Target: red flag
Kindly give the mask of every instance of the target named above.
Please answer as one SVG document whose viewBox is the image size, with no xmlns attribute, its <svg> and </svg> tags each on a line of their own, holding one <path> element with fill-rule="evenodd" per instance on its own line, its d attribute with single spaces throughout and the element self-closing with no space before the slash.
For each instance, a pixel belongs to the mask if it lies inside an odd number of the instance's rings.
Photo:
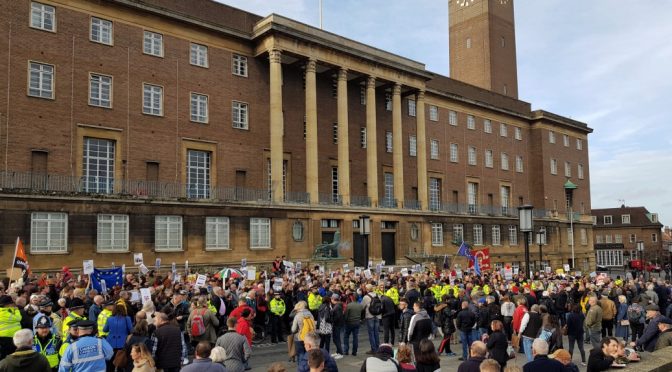
<svg viewBox="0 0 672 372">
<path fill-rule="evenodd" d="M 481 250 L 476 250 L 472 251 L 472 253 L 475 258 L 479 260 L 479 265 L 481 270 L 483 271 L 490 270 L 491 268 L 489 252 L 489 248 L 485 248 Z M 473 260 L 469 260 L 469 268 L 473 268 Z"/>
<path fill-rule="evenodd" d="M 30 274 L 30 270 L 25 251 L 21 238 L 17 237 L 15 252 L 15 257 L 13 267 L 20 268 Z"/>
</svg>

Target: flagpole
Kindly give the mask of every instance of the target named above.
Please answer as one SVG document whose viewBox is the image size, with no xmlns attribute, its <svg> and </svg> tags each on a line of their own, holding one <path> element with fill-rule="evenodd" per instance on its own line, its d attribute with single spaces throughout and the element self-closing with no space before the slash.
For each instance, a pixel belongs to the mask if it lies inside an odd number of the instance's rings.
<svg viewBox="0 0 672 372">
<path fill-rule="evenodd" d="M 19 242 L 20 238 L 21 237 L 17 236 L 17 240 L 15 246 L 15 251 L 13 259 L 11 264 L 12 266 L 12 273 L 13 275 L 14 266 L 16 259 L 18 247 Z M 12 280 L 10 276 L 10 281 L 8 286 L 8 290 L 12 283 Z"/>
</svg>

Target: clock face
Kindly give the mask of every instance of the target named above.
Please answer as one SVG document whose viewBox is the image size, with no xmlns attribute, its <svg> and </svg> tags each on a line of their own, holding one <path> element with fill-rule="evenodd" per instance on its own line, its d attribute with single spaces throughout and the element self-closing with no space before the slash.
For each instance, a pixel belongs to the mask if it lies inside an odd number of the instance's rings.
<svg viewBox="0 0 672 372">
<path fill-rule="evenodd" d="M 457 4 L 462 7 L 466 7 L 474 3 L 475 0 L 457 0 Z"/>
</svg>

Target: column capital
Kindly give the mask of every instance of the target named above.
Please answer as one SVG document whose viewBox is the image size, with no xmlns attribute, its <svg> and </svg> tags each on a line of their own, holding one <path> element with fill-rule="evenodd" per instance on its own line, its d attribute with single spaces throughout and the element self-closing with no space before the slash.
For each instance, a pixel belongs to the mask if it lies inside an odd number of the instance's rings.
<svg viewBox="0 0 672 372">
<path fill-rule="evenodd" d="M 425 94 L 425 90 L 418 90 L 418 92 L 416 94 L 416 100 L 419 101 L 424 100 Z"/>
<path fill-rule="evenodd" d="M 317 60 L 314 58 L 312 57 L 308 59 L 305 66 L 306 66 L 306 72 L 313 72 L 313 74 L 316 70 L 316 68 Z"/>
<path fill-rule="evenodd" d="M 338 75 L 338 80 L 346 80 L 347 82 L 348 69 L 343 67 L 342 66 L 339 70 Z"/>
<path fill-rule="evenodd" d="M 281 61 L 282 51 L 278 49 L 273 49 L 269 50 L 269 61 L 272 63 L 281 63 Z"/>
<path fill-rule="evenodd" d="M 400 95 L 401 93 L 401 84 L 399 83 L 395 83 L 393 89 L 393 95 Z"/>
<path fill-rule="evenodd" d="M 367 81 L 367 88 L 371 88 L 375 89 L 376 85 L 376 78 L 373 76 L 368 76 Z"/>
</svg>

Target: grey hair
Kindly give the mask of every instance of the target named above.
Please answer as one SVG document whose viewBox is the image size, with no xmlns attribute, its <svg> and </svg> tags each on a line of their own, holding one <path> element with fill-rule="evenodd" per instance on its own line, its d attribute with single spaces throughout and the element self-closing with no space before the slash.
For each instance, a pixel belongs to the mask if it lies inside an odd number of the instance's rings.
<svg viewBox="0 0 672 372">
<path fill-rule="evenodd" d="M 540 306 L 537 304 L 535 304 L 531 306 L 530 311 L 535 312 L 539 312 L 540 310 Z"/>
<path fill-rule="evenodd" d="M 536 355 L 547 355 L 549 350 L 549 346 L 547 341 L 546 341 L 542 339 L 538 338 L 533 341 L 532 348 L 536 353 Z"/>
<path fill-rule="evenodd" d="M 304 343 L 310 344 L 312 346 L 316 348 L 319 348 L 320 340 L 320 336 L 315 332 L 310 332 L 305 335 L 304 339 Z"/>
<path fill-rule="evenodd" d="M 223 347 L 219 346 L 215 346 L 211 351 L 210 355 L 210 359 L 215 363 L 223 363 L 226 359 L 227 358 L 226 351 Z"/>
<path fill-rule="evenodd" d="M 18 331 L 13 335 L 13 341 L 14 345 L 18 348 L 24 347 L 28 347 L 32 346 L 33 342 L 33 332 L 29 329 L 22 329 Z"/>
</svg>

